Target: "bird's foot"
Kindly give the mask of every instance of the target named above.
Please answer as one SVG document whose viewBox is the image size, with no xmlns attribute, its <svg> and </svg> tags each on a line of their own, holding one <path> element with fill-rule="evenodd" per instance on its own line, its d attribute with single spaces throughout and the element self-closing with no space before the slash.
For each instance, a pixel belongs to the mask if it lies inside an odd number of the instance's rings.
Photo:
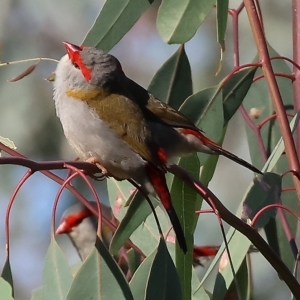
<svg viewBox="0 0 300 300">
<path fill-rule="evenodd" d="M 100 177 L 102 178 L 104 176 L 108 177 L 109 175 L 109 174 L 106 168 L 100 164 L 98 160 L 96 159 L 98 158 L 92 157 L 91 157 L 87 159 L 86 162 L 91 163 L 96 165 L 101 172 L 103 174 Z M 97 176 L 96 177 L 97 179 Z"/>
</svg>

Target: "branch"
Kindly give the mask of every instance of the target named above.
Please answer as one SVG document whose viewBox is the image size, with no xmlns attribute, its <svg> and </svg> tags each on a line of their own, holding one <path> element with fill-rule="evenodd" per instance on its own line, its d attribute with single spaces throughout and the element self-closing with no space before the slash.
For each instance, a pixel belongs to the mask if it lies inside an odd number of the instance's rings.
<svg viewBox="0 0 300 300">
<path fill-rule="evenodd" d="M 220 201 L 207 187 L 197 180 L 190 175 L 185 171 L 176 165 L 172 165 L 167 170 L 188 184 L 199 193 L 207 202 L 210 206 L 210 201 L 213 201 L 214 205 L 217 210 L 217 212 L 222 219 L 237 230 L 247 237 L 253 244 L 261 253 L 273 267 L 278 273 L 280 277 L 287 285 L 296 298 L 296 299 L 300 299 L 300 286 L 297 281 L 287 267 L 277 255 L 269 246 L 256 230 L 251 227 L 242 221 L 230 212 Z"/>
</svg>

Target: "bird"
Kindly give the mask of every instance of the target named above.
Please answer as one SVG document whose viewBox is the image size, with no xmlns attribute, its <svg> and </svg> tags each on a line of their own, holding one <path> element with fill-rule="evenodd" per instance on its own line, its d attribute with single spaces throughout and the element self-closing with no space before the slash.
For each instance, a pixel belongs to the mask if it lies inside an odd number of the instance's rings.
<svg viewBox="0 0 300 300">
<path fill-rule="evenodd" d="M 78 253 L 82 261 L 84 261 L 93 249 L 95 244 L 98 218 L 86 207 L 81 203 L 75 203 L 64 211 L 61 218 L 60 223 L 56 230 L 55 234 L 67 234 Z M 193 266 L 202 266 L 210 257 L 214 257 L 217 253 L 220 247 L 216 245 L 201 245 L 203 246 L 193 245 Z M 102 224 L 102 235 L 103 241 L 108 249 L 113 235 L 111 229 L 104 224 Z M 113 214 L 111 208 L 101 203 L 101 211 L 106 218 L 114 222 L 118 223 Z M 258 251 L 252 244 L 249 249 L 248 253 L 256 252 Z M 97 206 L 95 202 L 90 202 L 93 206 Z M 128 271 L 128 269 L 123 265 L 123 270 Z M 116 256 L 116 260 L 120 260 L 118 256 Z"/>
<path fill-rule="evenodd" d="M 85 206 L 80 202 L 72 205 L 65 210 L 62 215 L 58 226 L 55 232 L 58 235 L 66 234 L 70 240 L 77 252 L 81 261 L 85 261 L 94 248 L 97 236 L 98 218 Z M 136 265 L 132 263 L 129 267 L 128 260 L 128 251 L 132 250 L 130 246 L 124 245 L 113 257 L 116 262 L 119 266 L 128 280 L 131 278 L 134 271 L 138 266 L 138 259 L 140 258 L 140 254 L 136 252 Z M 102 241 L 108 250 L 113 236 L 113 231 L 102 221 L 101 234 Z M 119 222 L 115 217 L 110 207 L 100 202 L 102 215 L 113 224 L 117 226 Z M 89 202 L 93 207 L 97 208 L 97 202 Z"/>
<path fill-rule="evenodd" d="M 85 260 L 90 253 L 94 247 L 96 240 L 98 218 L 86 207 L 81 203 L 76 203 L 64 211 L 61 218 L 60 223 L 55 232 L 55 234 L 67 234 L 76 250 L 81 260 Z M 113 232 L 102 221 L 101 232 L 102 240 L 105 246 L 108 248 L 113 235 Z M 110 207 L 107 206 L 101 203 L 101 211 L 103 216 L 107 219 L 114 222 L 116 221 Z M 94 202 L 90 202 L 96 209 L 98 205 Z"/>
<path fill-rule="evenodd" d="M 95 244 L 97 232 L 97 226 L 98 218 L 85 206 L 80 202 L 69 206 L 63 213 L 58 226 L 55 232 L 58 235 L 66 234 L 69 238 L 76 250 L 82 262 L 86 259 L 93 249 Z M 217 254 L 219 247 L 210 245 L 208 246 L 194 246 L 193 255 L 194 265 L 202 265 L 200 260 L 210 256 L 214 256 Z M 104 244 L 108 248 L 113 236 L 113 231 L 102 222 L 101 234 Z M 118 223 L 113 214 L 111 208 L 101 203 L 101 212 L 106 218 L 114 222 Z M 98 206 L 94 201 L 89 203 L 96 208 Z"/>
<path fill-rule="evenodd" d="M 132 180 L 138 184 L 143 191 L 157 196 L 163 205 L 173 226 L 180 247 L 186 254 L 187 248 L 184 232 L 172 203 L 170 193 L 167 186 L 165 175 L 169 161 L 173 158 L 197 152 L 203 152 L 211 154 L 221 154 L 257 173 L 262 173 L 249 163 L 222 148 L 216 143 L 207 138 L 199 128 L 183 114 L 156 98 L 141 86 L 126 76 L 118 59 L 112 55 L 94 47 L 78 46 L 64 41 L 67 54 L 62 57 L 58 63 L 55 72 L 54 88 L 53 96 L 57 115 L 62 125 L 64 133 L 69 143 L 80 159 L 96 164 L 103 174 L 111 176 L 119 180 Z"/>
</svg>

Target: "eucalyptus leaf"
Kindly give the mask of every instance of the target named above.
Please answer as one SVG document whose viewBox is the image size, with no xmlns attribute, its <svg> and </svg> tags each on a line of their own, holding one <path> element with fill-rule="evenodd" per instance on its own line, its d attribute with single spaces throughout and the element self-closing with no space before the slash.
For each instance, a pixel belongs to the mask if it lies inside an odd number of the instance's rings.
<svg viewBox="0 0 300 300">
<path fill-rule="evenodd" d="M 101 240 L 97 238 L 95 247 L 89 256 L 83 263 L 76 275 L 66 299 L 69 300 L 96 299 L 120 299 L 133 300 L 133 297 L 123 273 L 110 254 Z"/>
<path fill-rule="evenodd" d="M 145 300 L 163 300 L 168 299 L 177 300 L 181 300 L 183 299 L 181 290 L 181 286 L 177 272 L 173 261 L 169 253 L 164 240 L 161 239 L 158 248 L 157 253 L 154 258 L 151 268 L 147 284 L 146 291 Z"/>
<path fill-rule="evenodd" d="M 0 291 L 1 299 L 6 300 L 13 300 L 12 293 L 12 289 L 10 284 L 1 277 L 0 278 Z"/>
<path fill-rule="evenodd" d="M 184 45 L 181 45 L 178 49 L 163 65 L 157 72 L 153 78 L 147 90 L 156 97 L 167 104 L 176 109 L 178 109 L 185 99 L 193 93 L 191 70 L 188 58 L 185 51 Z"/>
<path fill-rule="evenodd" d="M 158 12 L 157 21 L 157 28 L 160 34 L 164 41 L 170 44 L 182 44 L 186 42 L 192 38 L 211 10 L 216 2 L 216 0 L 197 1 L 191 0 L 181 1 L 183 0 L 163 0 Z"/>
<path fill-rule="evenodd" d="M 51 242 L 46 255 L 43 273 L 43 284 L 42 288 L 43 294 L 43 300 L 52 299 L 58 299 L 65 300 L 71 286 L 73 279 L 71 271 L 65 256 L 55 241 L 54 237 L 52 237 Z"/>
<path fill-rule="evenodd" d="M 144 12 L 151 4 L 154 0 L 107 0 L 104 5 L 97 18 L 95 22 L 87 34 L 82 44 L 86 46 L 93 46 L 97 48 L 105 51 L 109 51 L 114 45 L 118 43 L 123 36 L 130 30 Z"/>
</svg>

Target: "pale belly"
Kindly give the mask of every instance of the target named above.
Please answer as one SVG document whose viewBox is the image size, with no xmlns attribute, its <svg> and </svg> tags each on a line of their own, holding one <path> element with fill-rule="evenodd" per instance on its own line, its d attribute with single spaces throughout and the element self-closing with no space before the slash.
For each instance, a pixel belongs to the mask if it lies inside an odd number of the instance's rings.
<svg viewBox="0 0 300 300">
<path fill-rule="evenodd" d="M 81 101 L 69 98 L 65 98 L 64 100 L 56 103 L 57 113 L 63 127 L 65 135 L 72 147 L 80 158 L 80 159 L 85 160 L 92 157 L 97 159 L 102 166 L 105 167 L 110 174 L 120 179 L 137 178 L 140 176 L 144 177 L 144 166 L 146 162 L 126 144 L 123 140 L 119 138 L 115 132 L 111 129 L 101 120 L 97 117 L 94 111 L 90 109 L 86 103 Z"/>
</svg>

